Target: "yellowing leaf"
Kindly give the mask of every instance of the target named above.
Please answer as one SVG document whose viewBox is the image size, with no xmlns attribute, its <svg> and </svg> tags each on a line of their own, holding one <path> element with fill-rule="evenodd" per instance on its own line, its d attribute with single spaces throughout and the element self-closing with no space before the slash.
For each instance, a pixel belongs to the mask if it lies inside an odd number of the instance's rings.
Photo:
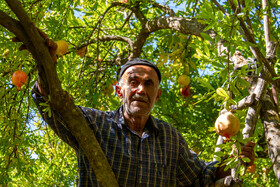
<svg viewBox="0 0 280 187">
<path fill-rule="evenodd" d="M 196 53 L 197 53 L 199 57 L 204 56 L 203 52 L 198 48 L 196 48 Z"/>
<path fill-rule="evenodd" d="M 82 48 L 77 51 L 76 50 L 76 54 L 80 56 L 82 59 L 84 57 L 87 51 L 87 47 L 86 46 Z"/>
<path fill-rule="evenodd" d="M 216 91 L 217 94 L 223 97 L 228 98 L 229 96 L 227 92 L 222 88 L 217 88 Z"/>
</svg>

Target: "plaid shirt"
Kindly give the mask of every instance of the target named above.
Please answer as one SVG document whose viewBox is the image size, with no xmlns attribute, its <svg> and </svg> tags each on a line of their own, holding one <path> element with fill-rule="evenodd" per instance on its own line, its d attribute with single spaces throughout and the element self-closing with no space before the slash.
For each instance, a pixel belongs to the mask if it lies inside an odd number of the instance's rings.
<svg viewBox="0 0 280 187">
<path fill-rule="evenodd" d="M 79 107 L 100 144 L 102 149 L 106 155 L 120 186 L 127 186 L 131 187 L 136 186 L 205 186 L 214 182 L 216 169 L 214 166 L 215 162 L 206 163 L 199 159 L 195 153 L 189 150 L 186 140 L 182 136 L 177 130 L 167 123 L 150 116 L 145 126 L 142 137 L 132 130 L 127 126 L 122 114 L 122 106 L 117 111 L 109 112 L 100 111 L 92 108 Z M 83 153 L 74 137 L 67 128 L 67 124 L 64 123 L 58 112 L 54 111 L 55 115 L 50 118 L 42 111 L 43 107 L 38 104 L 44 101 L 42 97 L 36 93 L 36 86 L 32 92 L 32 96 L 36 103 L 44 119 L 59 137 L 75 149 L 77 155 L 79 171 L 79 186 L 98 186 L 93 169 L 90 166 L 87 158 Z"/>
</svg>

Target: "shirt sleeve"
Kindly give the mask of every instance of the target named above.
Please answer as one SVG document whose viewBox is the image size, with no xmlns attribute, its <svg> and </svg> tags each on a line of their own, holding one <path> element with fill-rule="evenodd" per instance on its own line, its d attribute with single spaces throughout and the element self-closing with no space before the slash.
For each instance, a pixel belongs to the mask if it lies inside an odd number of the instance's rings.
<svg viewBox="0 0 280 187">
<path fill-rule="evenodd" d="M 69 132 L 68 126 L 63 120 L 59 113 L 54 110 L 51 110 L 51 116 L 49 116 L 47 111 L 45 110 L 47 107 L 47 105 L 45 104 L 47 100 L 48 99 L 40 95 L 37 87 L 37 83 L 36 82 L 31 91 L 31 93 L 32 97 L 41 115 L 44 120 L 61 139 L 72 147 L 77 150 L 79 146 L 78 147 L 78 143 L 75 138 L 70 131 Z"/>
<path fill-rule="evenodd" d="M 179 150 L 179 156 L 177 166 L 178 164 L 177 171 L 177 186 L 206 186 L 214 183 L 215 181 L 216 176 L 215 175 L 216 171 L 216 167 L 214 165 L 218 163 L 219 162 L 204 162 L 203 160 L 199 159 L 197 155 L 189 149 L 185 140 L 180 141 Z"/>
</svg>

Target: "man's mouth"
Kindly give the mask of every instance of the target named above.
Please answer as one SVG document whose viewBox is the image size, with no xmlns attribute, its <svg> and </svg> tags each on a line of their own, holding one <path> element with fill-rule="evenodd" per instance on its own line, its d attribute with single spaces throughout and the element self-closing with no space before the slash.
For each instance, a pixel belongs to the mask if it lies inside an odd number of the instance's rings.
<svg viewBox="0 0 280 187">
<path fill-rule="evenodd" d="M 146 103 L 148 102 L 144 100 L 134 99 L 133 101 L 141 102 Z"/>
<path fill-rule="evenodd" d="M 131 99 L 134 101 L 146 103 L 148 102 L 148 99 L 146 97 L 140 96 L 135 96 Z"/>
</svg>

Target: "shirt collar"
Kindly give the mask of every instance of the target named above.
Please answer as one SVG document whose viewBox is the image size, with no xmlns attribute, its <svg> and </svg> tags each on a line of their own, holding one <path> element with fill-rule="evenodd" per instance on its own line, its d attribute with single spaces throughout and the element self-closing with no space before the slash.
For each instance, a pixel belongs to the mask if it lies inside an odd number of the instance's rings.
<svg viewBox="0 0 280 187">
<path fill-rule="evenodd" d="M 120 107 L 116 110 L 114 115 L 113 116 L 113 120 L 121 130 L 125 124 L 125 120 L 123 116 L 123 110 L 122 106 Z M 147 129 L 152 132 L 155 132 L 156 136 L 158 135 L 159 129 L 157 122 L 157 120 L 151 115 L 150 115 L 147 122 L 146 123 L 145 129 Z"/>
</svg>

